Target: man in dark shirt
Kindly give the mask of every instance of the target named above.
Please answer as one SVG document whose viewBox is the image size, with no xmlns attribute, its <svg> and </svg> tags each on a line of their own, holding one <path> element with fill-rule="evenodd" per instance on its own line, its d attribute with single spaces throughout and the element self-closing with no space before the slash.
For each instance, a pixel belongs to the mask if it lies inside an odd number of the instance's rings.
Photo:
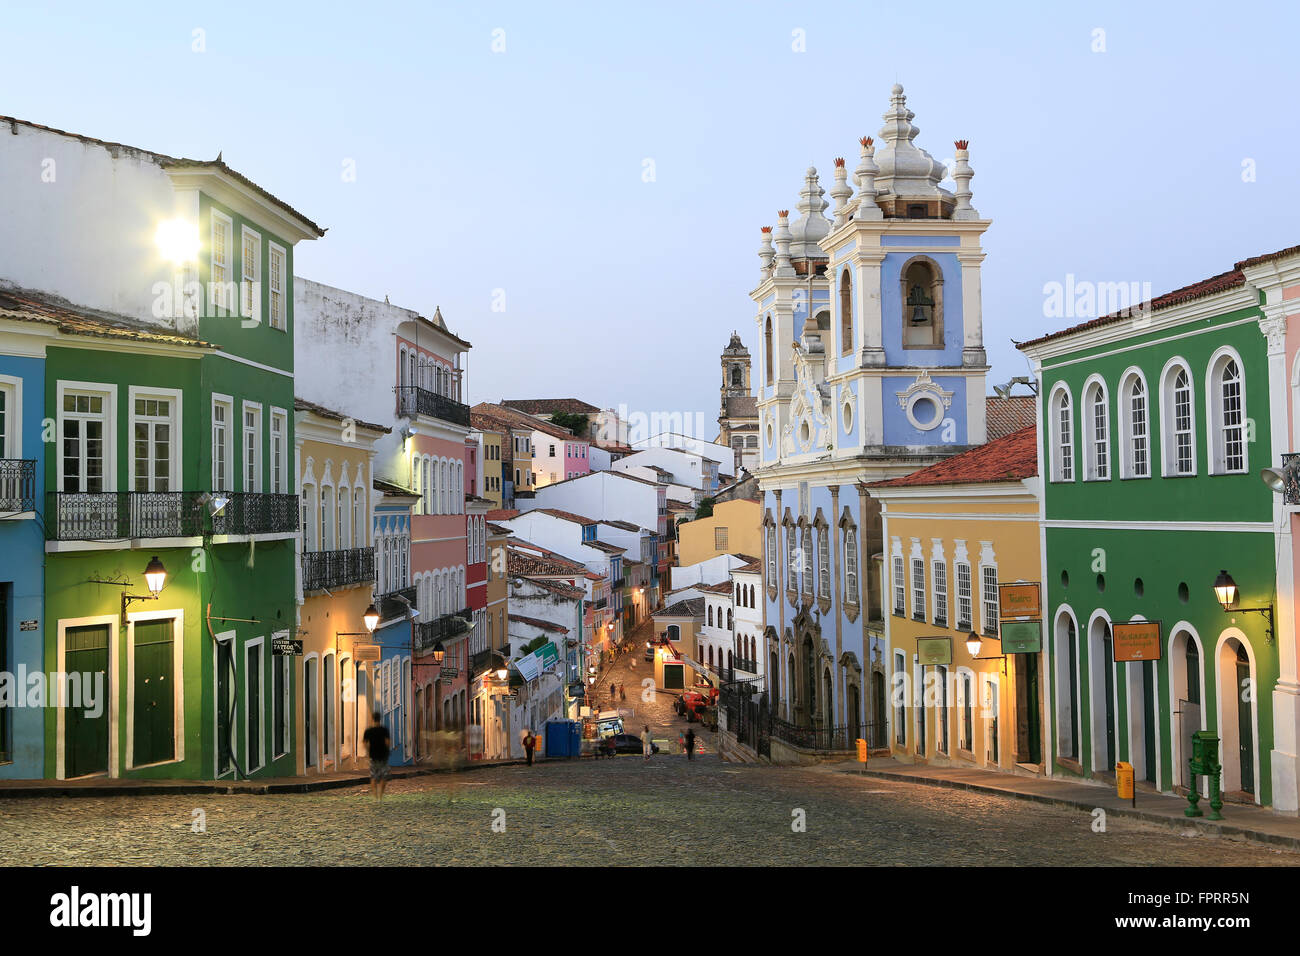
<svg viewBox="0 0 1300 956">
<path fill-rule="evenodd" d="M 374 712 L 372 725 L 364 732 L 363 739 L 368 749 L 370 772 L 370 787 L 372 796 L 381 801 L 390 774 L 388 761 L 390 746 L 390 734 L 382 722 L 381 712 Z"/>
<path fill-rule="evenodd" d="M 688 728 L 685 737 L 685 749 L 688 756 L 688 760 L 694 760 L 696 736 L 693 728 Z"/>
</svg>

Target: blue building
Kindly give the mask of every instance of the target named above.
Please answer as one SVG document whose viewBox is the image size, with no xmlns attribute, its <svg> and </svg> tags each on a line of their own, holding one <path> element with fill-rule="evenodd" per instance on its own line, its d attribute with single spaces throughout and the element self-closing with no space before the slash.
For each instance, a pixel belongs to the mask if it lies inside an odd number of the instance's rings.
<svg viewBox="0 0 1300 956">
<path fill-rule="evenodd" d="M 44 776 L 44 702 L 29 696 L 29 675 L 46 672 L 43 649 L 44 537 L 35 490 L 44 486 L 45 445 L 42 432 L 44 409 L 44 342 L 31 325 L 6 318 L 10 342 L 0 357 L 0 629 L 0 759 L 0 778 L 39 778 Z M 0 292 L 0 309 L 22 308 Z"/>
<path fill-rule="evenodd" d="M 905 474 L 986 442 L 985 381 L 988 366 L 983 346 L 980 297 L 981 237 L 990 224 L 971 207 L 966 142 L 956 143 L 955 193 L 943 188 L 947 168 L 912 142 L 917 133 L 901 86 L 893 87 L 878 158 L 873 140 L 863 136 L 853 192 L 844 160 L 835 161 L 832 220 L 815 168 L 808 169 L 793 224 L 785 210 L 762 234 L 760 283 L 753 289 L 759 345 L 756 371 L 760 458 L 757 472 L 763 497 L 766 691 L 777 715 L 802 727 L 833 730 L 846 746 L 865 734 L 879 747 L 886 739 L 889 652 L 879 614 L 884 580 L 873 571 L 890 544 L 882 540 L 879 503 L 871 499 L 865 483 Z"/>
<path fill-rule="evenodd" d="M 376 499 L 374 510 L 374 540 L 376 544 L 377 594 L 375 603 L 381 618 L 372 637 L 379 648 L 380 658 L 369 666 L 369 687 L 361 686 L 363 675 L 358 671 L 358 694 L 369 693 L 374 709 L 380 712 L 391 739 L 390 765 L 397 766 L 414 762 L 420 727 L 416 717 L 424 707 L 426 681 L 420 671 L 437 669 L 416 666 L 417 596 L 411 582 L 409 565 L 411 510 L 419 495 L 385 481 L 376 480 L 373 488 L 383 496 Z"/>
</svg>

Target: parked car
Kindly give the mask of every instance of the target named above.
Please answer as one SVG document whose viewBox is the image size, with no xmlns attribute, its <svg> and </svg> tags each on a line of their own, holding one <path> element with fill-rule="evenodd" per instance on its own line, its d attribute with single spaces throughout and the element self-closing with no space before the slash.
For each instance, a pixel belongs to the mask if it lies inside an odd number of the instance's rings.
<svg viewBox="0 0 1300 956">
<path fill-rule="evenodd" d="M 612 746 L 614 752 L 618 754 L 643 754 L 643 748 L 640 736 L 624 733 L 619 733 L 606 738 L 604 742 L 607 746 Z M 652 753 L 658 753 L 659 747 L 651 743 Z"/>
<path fill-rule="evenodd" d="M 647 643 L 644 655 L 644 661 L 653 662 L 655 658 L 655 651 L 653 645 Z"/>
</svg>

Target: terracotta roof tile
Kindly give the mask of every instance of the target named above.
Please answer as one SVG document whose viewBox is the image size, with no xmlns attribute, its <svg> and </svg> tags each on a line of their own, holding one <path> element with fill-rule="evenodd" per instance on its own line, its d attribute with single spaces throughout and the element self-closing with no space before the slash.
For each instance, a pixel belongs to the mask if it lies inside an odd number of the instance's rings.
<svg viewBox="0 0 1300 956">
<path fill-rule="evenodd" d="M 1005 397 L 991 396 L 986 399 L 987 440 L 992 441 L 1034 424 L 1036 420 L 1036 399 L 1034 395 Z"/>
<path fill-rule="evenodd" d="M 391 428 L 386 426 L 357 419 L 340 412 L 322 406 L 299 397 L 295 397 L 294 402 L 295 410 L 307 411 L 332 420 L 341 422 L 352 421 L 359 426 L 372 430 L 379 431 L 386 434 L 391 433 Z"/>
<path fill-rule="evenodd" d="M 581 599 L 585 597 L 585 590 L 568 584 L 525 575 L 519 575 L 532 584 L 555 595 L 571 599 Z"/>
<path fill-rule="evenodd" d="M 512 408 L 529 415 L 550 414 L 558 413 L 565 414 L 590 414 L 600 412 L 599 408 L 574 398 L 559 398 L 555 399 L 501 400 L 500 405 Z"/>
<path fill-rule="evenodd" d="M 574 513 L 558 509 L 548 508 L 541 508 L 534 511 L 550 515 L 563 520 L 584 525 L 591 525 L 597 523 L 595 519 L 588 518 Z"/>
<path fill-rule="evenodd" d="M 1237 262 L 1234 267 L 1238 270 L 1252 267 L 1267 262 L 1289 257 L 1300 256 L 1300 245 L 1296 245 L 1275 252 L 1259 255 Z"/>
<path fill-rule="evenodd" d="M 492 403 L 478 403 L 471 408 L 471 425 L 474 414 L 485 415 L 495 418 L 516 429 L 536 430 L 561 440 L 587 443 L 587 439 L 575 436 L 567 430 L 540 419 L 535 418 L 515 409 Z"/>
<path fill-rule="evenodd" d="M 673 604 L 653 613 L 652 617 L 703 617 L 704 613 L 705 603 L 703 598 L 690 598 Z"/>
<path fill-rule="evenodd" d="M 880 487 L 884 488 L 1013 481 L 1035 476 L 1037 472 L 1036 426 L 1030 426 L 902 477 L 869 483 L 867 487 Z"/>
<path fill-rule="evenodd" d="M 486 516 L 487 520 L 498 522 L 511 519 L 518 516 L 521 512 L 515 509 L 496 509 L 488 512 Z"/>
<path fill-rule="evenodd" d="M 66 334 L 175 345 L 214 351 L 218 346 L 195 337 L 164 330 L 117 314 L 75 305 L 60 297 L 43 292 L 13 288 L 0 289 L 0 318 L 51 326 Z"/>
<path fill-rule="evenodd" d="M 569 629 L 557 624 L 539 619 L 515 614 L 508 614 L 508 620 L 512 622 L 521 623 L 554 633 L 560 633 L 567 634 Z"/>
</svg>

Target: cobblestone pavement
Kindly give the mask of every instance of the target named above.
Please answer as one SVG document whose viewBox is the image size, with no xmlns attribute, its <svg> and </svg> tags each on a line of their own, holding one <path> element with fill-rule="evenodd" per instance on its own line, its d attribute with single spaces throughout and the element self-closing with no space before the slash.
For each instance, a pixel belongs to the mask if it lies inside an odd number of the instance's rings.
<svg viewBox="0 0 1300 956">
<path fill-rule="evenodd" d="M 364 787 L 318 793 L 270 796 L 127 796 L 97 799 L 35 798 L 0 802 L 0 865 L 246 864 L 263 865 L 613 864 L 832 865 L 896 864 L 911 865 L 1300 865 L 1300 853 L 1111 817 L 1105 833 L 1094 833 L 1090 814 L 988 795 L 872 779 L 821 768 L 791 768 L 726 764 L 710 753 L 690 763 L 682 755 L 539 763 L 393 781 L 385 802 L 375 805 Z M 204 812 L 206 832 L 192 832 L 196 809 Z M 791 829 L 798 810 L 803 810 L 806 832 Z"/>
</svg>

